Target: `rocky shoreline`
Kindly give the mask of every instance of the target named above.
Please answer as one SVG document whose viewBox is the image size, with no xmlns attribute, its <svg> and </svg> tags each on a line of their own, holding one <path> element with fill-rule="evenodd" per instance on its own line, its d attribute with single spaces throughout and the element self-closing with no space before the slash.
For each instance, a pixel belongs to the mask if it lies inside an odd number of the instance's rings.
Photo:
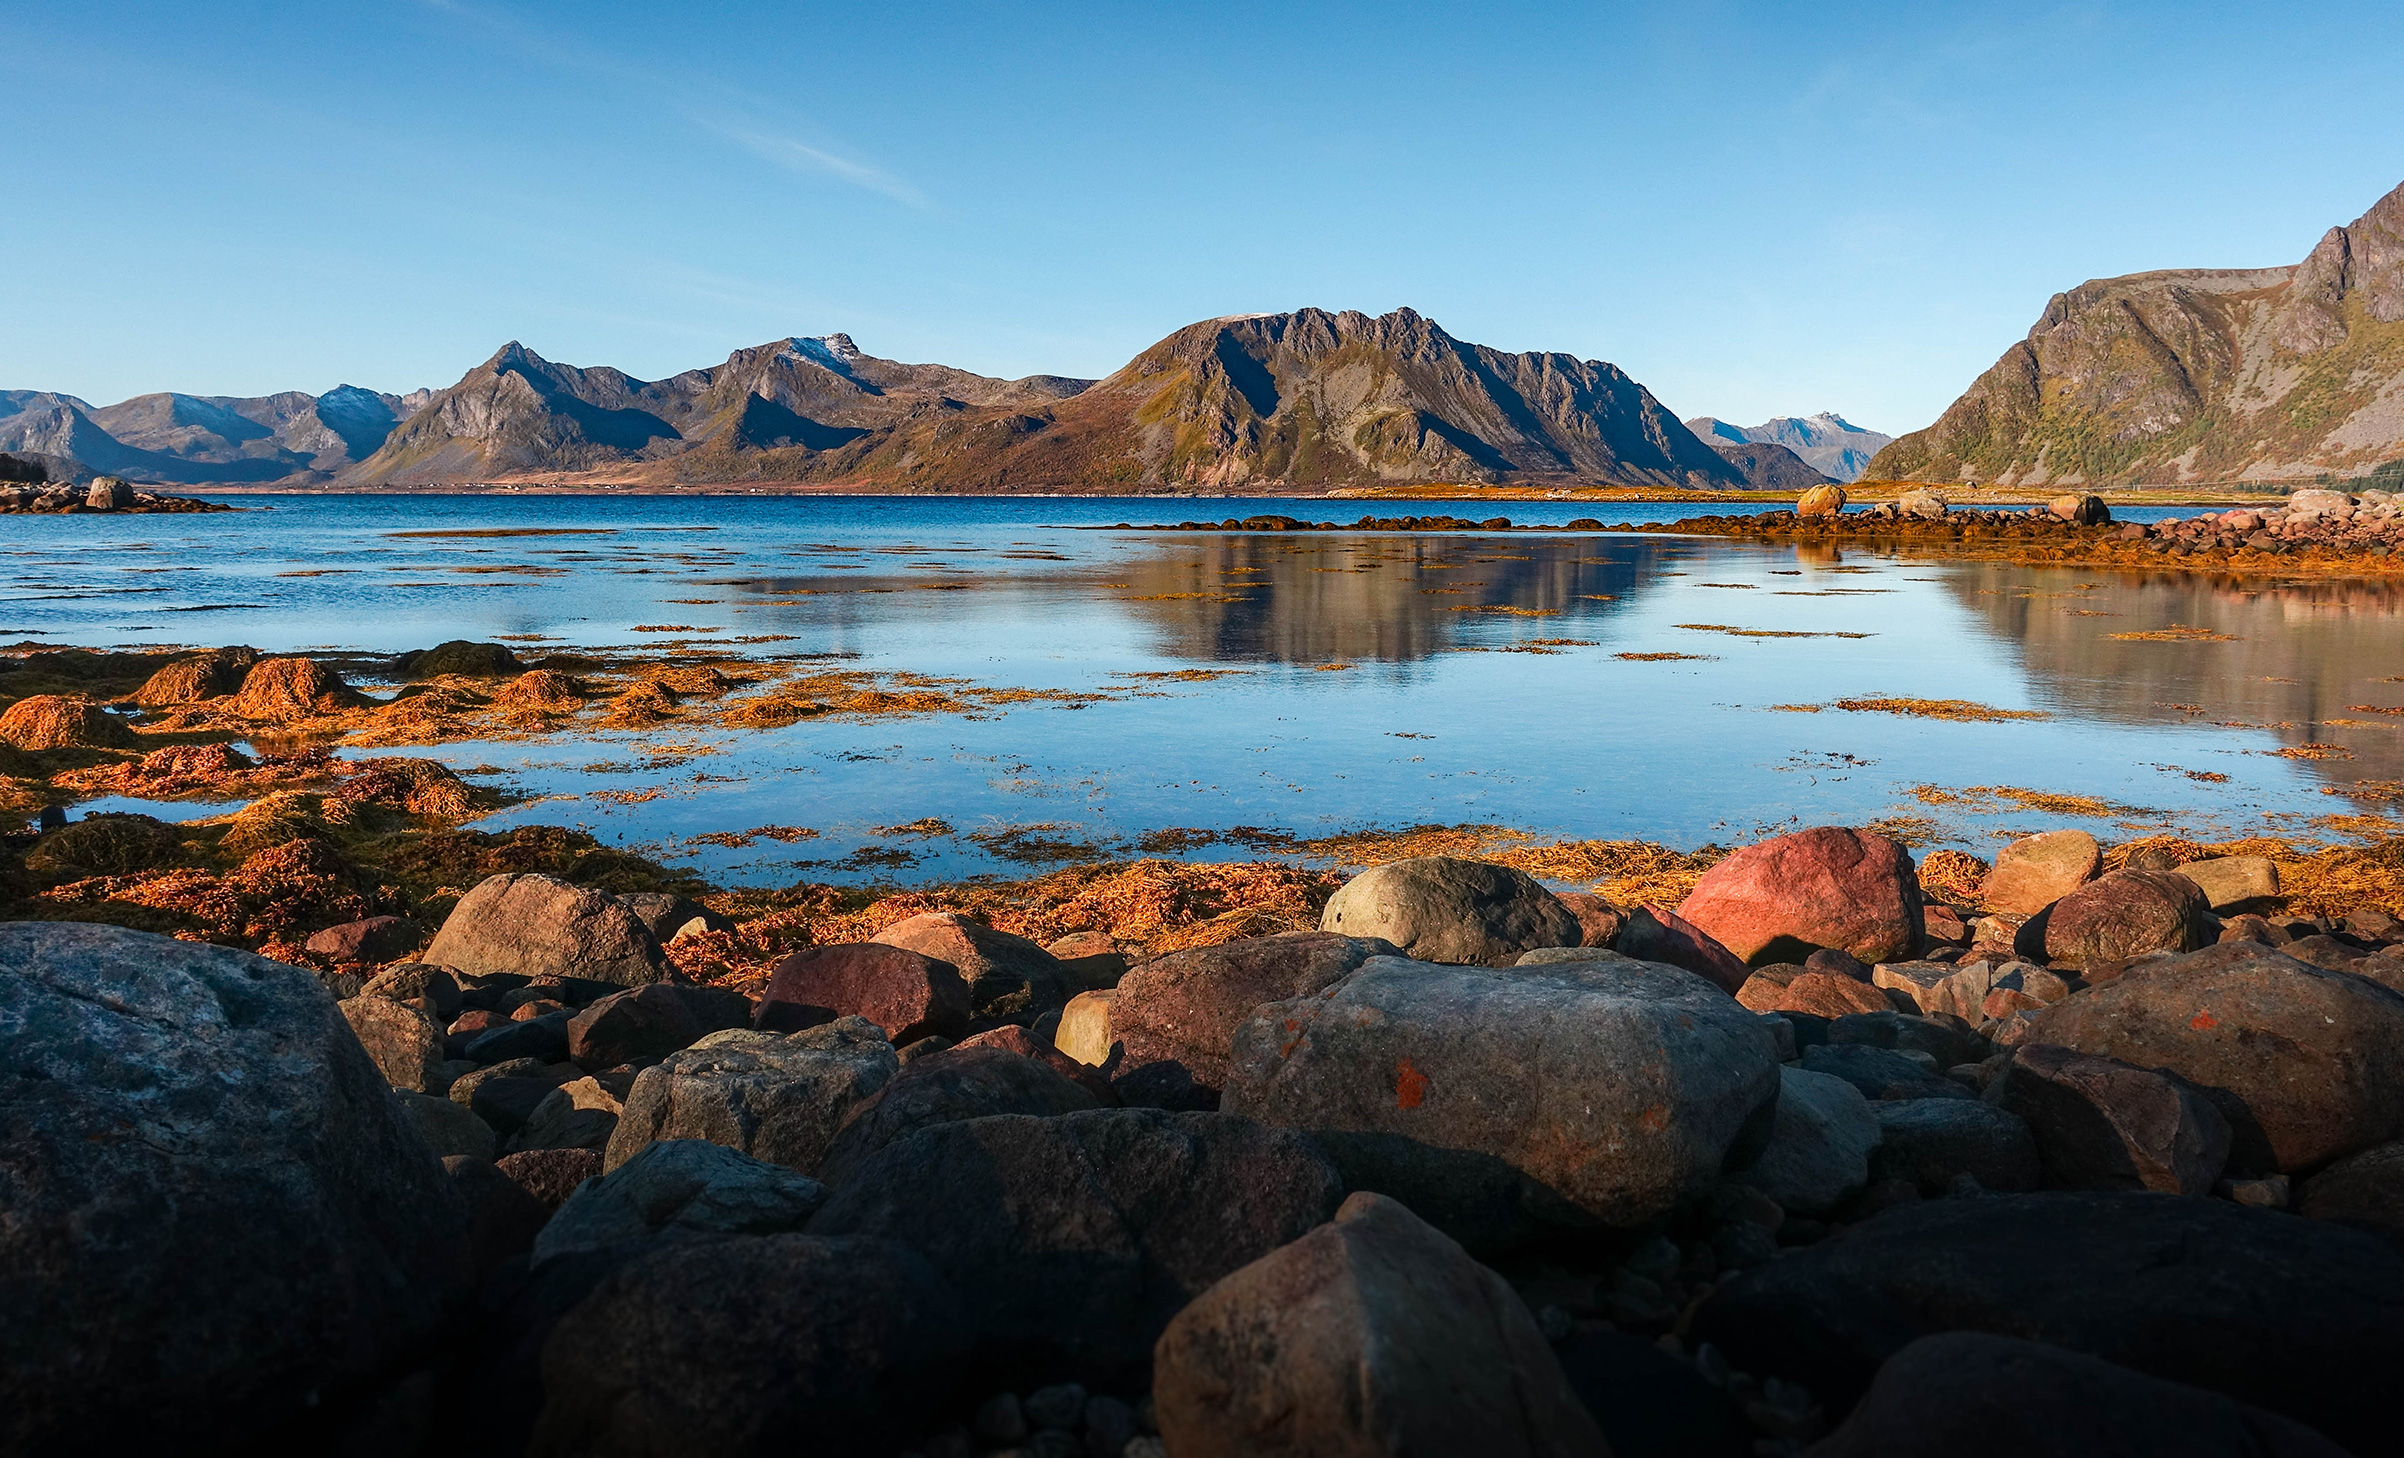
<svg viewBox="0 0 2404 1458">
<path fill-rule="evenodd" d="M 0 1117 L 11 1131 L 0 1427 L 12 1451 L 102 1452 L 160 1438 L 404 1453 L 856 1452 L 885 1454 L 1654 1453 L 2387 1452 L 2397 1439 L 2384 1368 L 2404 1319 L 2404 925 L 2385 898 L 2300 916 L 2273 860 L 2052 832 L 2013 842 L 1991 864 L 1831 826 L 1741 847 L 1698 873 L 1674 905 L 1557 891 L 1508 866 L 1437 856 L 1388 862 L 1318 895 L 1313 928 L 1139 946 L 1097 929 L 1039 944 L 950 910 L 799 927 L 762 976 L 720 956 L 761 928 L 711 908 L 722 896 L 598 889 L 625 872 L 495 870 L 432 915 L 298 913 L 292 966 L 230 948 L 77 922 L 0 922 Z"/>
<path fill-rule="evenodd" d="M 43 482 L 37 473 L 33 482 L 15 482 L 0 476 L 0 513 L 27 514 L 147 514 L 233 511 L 237 508 L 226 504 L 140 491 L 117 477 L 99 477 L 81 491 L 68 484 Z"/>
</svg>

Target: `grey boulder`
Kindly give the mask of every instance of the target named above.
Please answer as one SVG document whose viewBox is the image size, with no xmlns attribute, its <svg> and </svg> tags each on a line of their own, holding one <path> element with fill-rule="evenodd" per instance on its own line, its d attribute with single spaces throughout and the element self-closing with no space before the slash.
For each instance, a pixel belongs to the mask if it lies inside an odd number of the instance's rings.
<svg viewBox="0 0 2404 1458">
<path fill-rule="evenodd" d="M 422 954 L 422 960 L 478 976 L 507 973 L 536 978 L 576 977 L 631 987 L 661 981 L 671 971 L 660 942 L 637 914 L 618 898 L 541 873 L 514 873 L 490 876 L 464 894 Z"/>
<path fill-rule="evenodd" d="M 1352 879 L 1329 900 L 1322 914 L 1321 931 L 1390 942 L 1404 955 L 1426 962 L 1508 966 L 1522 953 L 1539 947 L 1578 946 L 1584 934 L 1576 916 L 1533 877 L 1509 867 L 1450 857 L 1419 857 L 1377 866 Z"/>
<path fill-rule="evenodd" d="M 1882 1100 L 1871 1105 L 1881 1127 L 1881 1142 L 1871 1159 L 1872 1180 L 1903 1179 L 1915 1184 L 1924 1194 L 1940 1194 L 1951 1188 L 1956 1178 L 1967 1173 L 1988 1191 L 2014 1193 L 2036 1189 L 2043 1174 L 2036 1141 L 2026 1122 L 2017 1115 L 1974 1099 Z"/>
<path fill-rule="evenodd" d="M 660 1240 L 798 1231 L 825 1201 L 825 1188 L 811 1178 L 704 1140 L 656 1141 L 609 1173 L 581 1184 L 565 1199 L 535 1242 L 532 1256 L 538 1266 L 570 1255 L 647 1245 Z"/>
<path fill-rule="evenodd" d="M 738 1029 L 718 1032 L 638 1074 L 604 1153 L 605 1168 L 616 1168 L 655 1139 L 705 1139 L 808 1174 L 815 1173 L 845 1115 L 856 1103 L 879 1090 L 900 1068 L 896 1052 L 873 1024 L 855 1016 L 786 1036 Z"/>
<path fill-rule="evenodd" d="M 1124 1047 L 1120 1076 L 1154 1063 L 1176 1063 L 1193 1084 L 1215 1091 L 1225 1086 L 1234 1031 L 1262 1004 L 1314 994 L 1376 955 L 1394 955 L 1397 948 L 1385 940 L 1320 932 L 1292 932 L 1169 953 L 1125 973 L 1111 996 L 1108 1013 L 1109 1037 Z"/>
<path fill-rule="evenodd" d="M 1813 1216 L 1829 1212 L 1861 1192 L 1870 1177 L 1870 1157 L 1882 1141 L 1881 1123 L 1870 1102 L 1852 1084 L 1834 1076 L 1783 1066 L 1777 1108 L 1768 1144 L 1752 1165 L 1735 1176 L 1736 1181 L 1761 1191 L 1790 1213 Z"/>
</svg>

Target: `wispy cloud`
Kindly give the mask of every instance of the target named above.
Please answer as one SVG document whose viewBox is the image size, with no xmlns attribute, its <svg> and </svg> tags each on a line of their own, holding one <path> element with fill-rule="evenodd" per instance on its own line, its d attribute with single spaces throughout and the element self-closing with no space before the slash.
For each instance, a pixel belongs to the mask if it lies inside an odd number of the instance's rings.
<svg viewBox="0 0 2404 1458">
<path fill-rule="evenodd" d="M 459 0 L 420 0 L 427 7 L 470 24 L 515 53 L 552 69 L 597 77 L 634 92 L 646 94 L 656 108 L 790 173 L 831 179 L 921 210 L 932 208 L 921 191 L 889 172 L 788 135 L 772 118 L 785 108 L 715 78 L 673 74 L 623 63 L 531 23 L 502 8 L 466 4 Z M 709 111 L 696 110 L 685 100 L 697 92 L 713 93 L 719 103 Z"/>
</svg>

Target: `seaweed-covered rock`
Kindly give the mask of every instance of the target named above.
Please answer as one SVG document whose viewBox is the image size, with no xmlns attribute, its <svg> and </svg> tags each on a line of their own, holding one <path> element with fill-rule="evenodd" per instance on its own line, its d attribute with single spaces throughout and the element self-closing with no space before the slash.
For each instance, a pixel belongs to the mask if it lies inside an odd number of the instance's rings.
<svg viewBox="0 0 2404 1458">
<path fill-rule="evenodd" d="M 241 717 L 272 722 L 297 720 L 364 706 L 370 702 L 322 664 L 305 657 L 261 659 L 246 671 L 241 687 L 227 707 Z"/>
<path fill-rule="evenodd" d="M 166 866 L 176 857 L 181 846 L 174 829 L 149 816 L 111 813 L 86 815 L 83 819 L 43 835 L 23 857 L 27 870 L 48 880 L 59 881 L 99 876 L 125 875 Z"/>
<path fill-rule="evenodd" d="M 159 669 L 135 692 L 135 703 L 146 708 L 168 708 L 237 693 L 244 675 L 259 657 L 256 650 L 245 647 L 229 647 L 210 650 L 172 662 Z"/>
<path fill-rule="evenodd" d="M 398 663 L 404 672 L 419 678 L 453 675 L 481 677 L 495 677 L 524 673 L 525 666 L 510 648 L 501 644 L 452 639 L 433 648 L 402 655 Z"/>
<path fill-rule="evenodd" d="M 33 751 L 73 747 L 96 748 L 133 748 L 139 744 L 130 727 L 91 700 L 78 695 L 33 695 L 17 701 L 0 714 L 0 739 L 20 750 Z"/>
</svg>

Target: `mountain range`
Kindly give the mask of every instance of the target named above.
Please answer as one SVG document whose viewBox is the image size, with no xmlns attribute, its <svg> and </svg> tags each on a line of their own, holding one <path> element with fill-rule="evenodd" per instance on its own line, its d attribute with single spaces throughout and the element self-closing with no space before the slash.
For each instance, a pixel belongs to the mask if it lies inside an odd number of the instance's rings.
<svg viewBox="0 0 2404 1458">
<path fill-rule="evenodd" d="M 2324 474 L 2350 476 L 2404 455 L 2404 187 L 2397 188 L 2350 225 L 2331 228 L 2303 262 L 2274 268 L 2165 270 L 2091 281 L 2052 298 L 2035 326 L 1928 428 L 1900 437 L 1870 463 L 1869 478 L 1988 482 L 2006 486 L 2305 482 Z"/>
<path fill-rule="evenodd" d="M 545 481 L 573 484 L 788 483 L 914 491 L 1112 491 L 1262 492 L 1410 482 L 1589 484 L 1716 490 L 1795 480 L 1799 464 L 1779 449 L 1734 462 L 1699 438 L 1616 365 L 1554 352 L 1509 353 L 1459 340 L 1406 307 L 1381 316 L 1313 309 L 1205 320 L 1174 332 L 1101 381 L 1045 376 L 1006 380 L 867 356 L 844 334 L 776 340 L 660 381 L 551 362 L 513 341 L 447 389 L 389 397 L 345 386 L 318 398 L 296 393 L 249 399 L 153 394 L 100 410 L 68 395 L 0 392 L 0 448 L 156 483 L 402 488 Z"/>
<path fill-rule="evenodd" d="M 1807 417 L 1777 417 L 1760 426 L 1742 427 L 1709 415 L 1684 421 L 1698 436 L 1724 453 L 1749 444 L 1785 447 L 1810 468 L 1841 484 L 1859 479 L 1877 452 L 1895 438 L 1883 433 L 1858 427 L 1831 411 Z"/>
</svg>

